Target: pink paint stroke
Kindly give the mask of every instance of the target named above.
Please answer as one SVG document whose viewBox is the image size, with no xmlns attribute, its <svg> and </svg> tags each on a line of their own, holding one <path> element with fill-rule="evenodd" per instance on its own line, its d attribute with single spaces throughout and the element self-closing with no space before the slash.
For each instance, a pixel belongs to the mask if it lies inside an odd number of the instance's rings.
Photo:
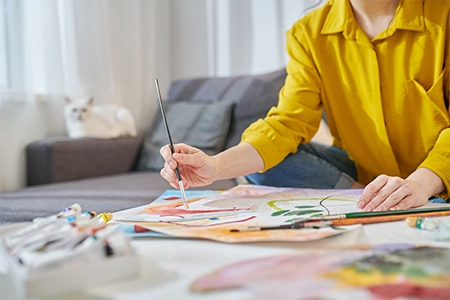
<svg viewBox="0 0 450 300">
<path fill-rule="evenodd" d="M 255 218 L 257 216 L 253 216 L 240 220 L 228 221 L 226 222 L 210 224 L 194 225 L 184 224 L 176 222 L 168 221 L 161 221 L 159 222 L 165 223 L 182 226 L 187 227 L 208 227 L 220 225 L 236 223 L 245 222 Z"/>
<path fill-rule="evenodd" d="M 162 210 L 154 211 L 152 212 L 161 216 L 177 216 L 186 215 L 203 214 L 212 213 L 229 212 L 233 212 L 245 210 L 250 210 L 250 208 L 236 208 L 228 209 L 208 210 L 196 210 L 172 208 Z"/>
</svg>

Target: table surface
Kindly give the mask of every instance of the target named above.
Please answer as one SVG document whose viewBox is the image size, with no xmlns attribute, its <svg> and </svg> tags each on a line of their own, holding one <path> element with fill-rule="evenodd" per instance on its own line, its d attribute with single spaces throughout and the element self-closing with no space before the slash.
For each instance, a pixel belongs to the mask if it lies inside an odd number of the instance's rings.
<svg viewBox="0 0 450 300">
<path fill-rule="evenodd" d="M 229 244 L 204 240 L 164 238 L 133 238 L 132 243 L 141 258 L 141 268 L 139 277 L 96 287 L 76 294 L 60 296 L 54 299 L 200 299 L 241 299 L 250 298 L 247 291 L 240 289 L 225 291 L 205 293 L 197 293 L 190 291 L 189 286 L 198 278 L 213 271 L 239 261 L 281 254 L 287 254 L 302 251 L 310 251 L 317 248 L 350 246 L 365 244 L 396 243 L 407 243 L 438 246 L 450 248 L 450 242 L 435 241 L 433 233 L 428 231 L 408 227 L 404 220 L 395 222 L 363 225 L 352 231 L 346 232 L 340 235 L 317 241 L 307 242 L 284 242 Z M 1 276 L 0 295 L 1 299 L 14 299 L 12 294 L 9 294 L 4 278 L 7 271 L 4 261 L 0 261 L 0 270 Z M 133 215 L 143 208 L 139 207 L 115 213 L 115 218 Z M 0 226 L 0 233 L 9 230 L 18 225 Z M 119 224 L 111 222 L 110 226 L 113 228 Z"/>
</svg>

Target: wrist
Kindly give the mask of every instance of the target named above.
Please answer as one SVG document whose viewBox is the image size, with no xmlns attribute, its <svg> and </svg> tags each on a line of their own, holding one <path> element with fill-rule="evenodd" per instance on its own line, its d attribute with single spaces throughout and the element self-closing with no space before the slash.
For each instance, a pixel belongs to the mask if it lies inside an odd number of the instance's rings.
<svg viewBox="0 0 450 300">
<path fill-rule="evenodd" d="M 445 190 L 445 186 L 443 180 L 435 173 L 429 169 L 425 168 L 419 168 L 409 176 L 405 180 L 412 181 L 420 186 L 425 193 L 428 198 L 438 194 Z"/>
<path fill-rule="evenodd" d="M 219 153 L 211 157 L 212 171 L 212 177 L 213 181 L 221 180 L 226 178 L 223 177 L 224 174 L 223 169 L 224 168 L 222 160 L 223 155 L 220 155 L 223 153 Z"/>
</svg>

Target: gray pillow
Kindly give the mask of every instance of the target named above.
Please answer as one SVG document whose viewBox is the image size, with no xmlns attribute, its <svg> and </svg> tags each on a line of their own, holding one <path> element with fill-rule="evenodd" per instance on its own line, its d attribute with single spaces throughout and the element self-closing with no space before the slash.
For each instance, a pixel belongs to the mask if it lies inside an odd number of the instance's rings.
<svg viewBox="0 0 450 300">
<path fill-rule="evenodd" d="M 189 145 L 200 149 L 210 155 L 216 154 L 224 149 L 225 142 L 228 132 L 234 103 L 227 101 L 208 102 L 202 101 L 179 101 L 175 102 L 165 102 L 164 106 L 166 113 L 167 120 L 173 143 L 185 143 Z M 159 152 L 160 148 L 164 145 L 168 144 L 168 140 L 163 120 L 159 109 L 150 133 L 147 136 L 142 147 L 137 167 L 138 170 L 160 170 L 164 165 L 164 161 Z"/>
<path fill-rule="evenodd" d="M 242 133 L 249 125 L 260 118 L 264 118 L 271 107 L 276 106 L 278 102 L 279 93 L 285 81 L 286 75 L 286 70 L 282 69 L 277 71 L 259 75 L 254 75 L 223 77 L 212 77 L 185 79 L 174 81 L 171 85 L 168 94 L 168 98 L 175 101 L 180 101 L 206 99 L 210 101 L 231 101 L 236 103 L 233 112 L 232 120 L 226 141 L 225 148 L 229 148 L 238 144 L 240 141 Z"/>
</svg>

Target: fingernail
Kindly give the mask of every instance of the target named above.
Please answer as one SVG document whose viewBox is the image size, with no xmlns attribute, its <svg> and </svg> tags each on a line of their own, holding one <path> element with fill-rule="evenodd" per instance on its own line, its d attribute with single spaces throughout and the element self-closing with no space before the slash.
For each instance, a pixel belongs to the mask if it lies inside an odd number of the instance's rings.
<svg viewBox="0 0 450 300">
<path fill-rule="evenodd" d="M 383 210 L 381 208 L 377 208 L 372 211 L 376 212 L 381 211 Z"/>
<path fill-rule="evenodd" d="M 368 212 L 372 210 L 373 209 L 369 206 L 368 206 L 364 208 L 363 211 Z"/>
<path fill-rule="evenodd" d="M 362 202 L 358 202 L 357 205 L 357 207 L 361 209 L 364 207 L 364 202 L 360 201 Z"/>
<path fill-rule="evenodd" d="M 169 162 L 170 167 L 172 168 L 176 168 L 176 164 L 173 162 Z"/>
<path fill-rule="evenodd" d="M 391 211 L 394 211 L 398 209 L 394 207 L 392 207 L 388 209 Z"/>
<path fill-rule="evenodd" d="M 182 159 L 182 155 L 178 153 L 174 153 L 173 156 L 175 159 Z"/>
</svg>

